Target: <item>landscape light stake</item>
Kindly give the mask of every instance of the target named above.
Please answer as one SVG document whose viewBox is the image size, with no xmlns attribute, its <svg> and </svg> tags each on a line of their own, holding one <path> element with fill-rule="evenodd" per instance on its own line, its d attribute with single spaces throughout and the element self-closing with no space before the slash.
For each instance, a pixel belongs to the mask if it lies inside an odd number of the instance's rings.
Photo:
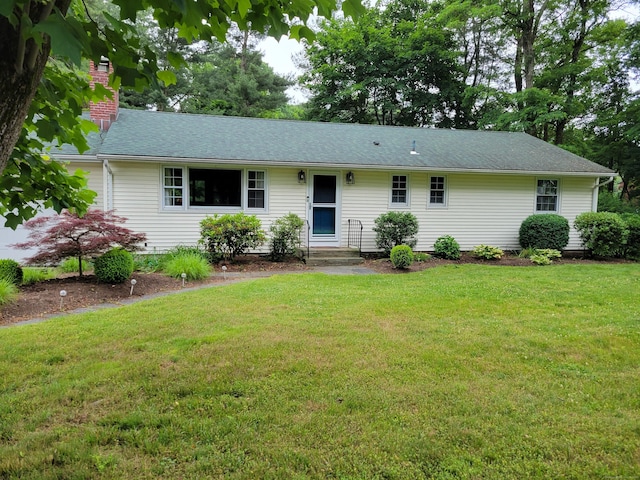
<svg viewBox="0 0 640 480">
<path fill-rule="evenodd" d="M 184 289 L 185 285 L 186 273 L 182 273 L 181 275 L 182 281 L 182 286 Z"/>
<path fill-rule="evenodd" d="M 223 276 L 223 280 L 226 280 L 226 274 L 227 268 L 226 266 L 222 266 Z"/>
<path fill-rule="evenodd" d="M 136 279 L 131 279 L 131 285 L 130 296 L 132 296 L 134 287 L 135 286 L 137 282 Z"/>
<path fill-rule="evenodd" d="M 62 310 L 63 306 L 63 301 L 67 294 L 67 291 L 65 290 L 61 290 L 59 296 L 60 294 L 60 310 Z"/>
</svg>

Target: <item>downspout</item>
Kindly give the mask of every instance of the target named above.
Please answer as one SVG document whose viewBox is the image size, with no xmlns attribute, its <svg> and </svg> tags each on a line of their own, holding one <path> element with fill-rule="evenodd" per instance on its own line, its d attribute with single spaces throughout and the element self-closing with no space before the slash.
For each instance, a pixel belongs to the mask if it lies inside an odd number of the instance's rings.
<svg viewBox="0 0 640 480">
<path fill-rule="evenodd" d="M 105 211 L 113 210 L 113 173 L 110 167 L 108 160 L 104 158 L 103 163 L 103 168 L 106 172 L 105 179 L 103 183 L 104 193 L 105 191 L 104 203 Z"/>
<path fill-rule="evenodd" d="M 596 183 L 593 188 L 592 201 L 592 211 L 595 212 L 597 211 L 598 201 L 598 196 L 599 188 L 610 183 L 614 180 L 615 176 L 610 176 L 609 179 L 603 182 L 599 183 L 597 183 L 599 179 L 596 179 Z"/>
</svg>

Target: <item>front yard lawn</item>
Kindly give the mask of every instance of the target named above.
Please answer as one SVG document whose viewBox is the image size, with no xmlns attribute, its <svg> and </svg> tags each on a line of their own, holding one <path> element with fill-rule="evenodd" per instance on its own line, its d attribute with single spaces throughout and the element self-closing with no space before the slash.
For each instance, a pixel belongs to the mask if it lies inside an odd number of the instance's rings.
<svg viewBox="0 0 640 480">
<path fill-rule="evenodd" d="M 331 276 L 316 274 L 286 275 L 174 295 L 116 309 L 55 319 L 41 324 L 0 329 L 0 478 L 42 479 L 83 478 L 261 478 L 412 479 L 635 478 L 640 476 L 640 265 L 612 265 L 559 265 L 552 268 L 465 265 L 440 267 L 409 275 Z"/>
</svg>

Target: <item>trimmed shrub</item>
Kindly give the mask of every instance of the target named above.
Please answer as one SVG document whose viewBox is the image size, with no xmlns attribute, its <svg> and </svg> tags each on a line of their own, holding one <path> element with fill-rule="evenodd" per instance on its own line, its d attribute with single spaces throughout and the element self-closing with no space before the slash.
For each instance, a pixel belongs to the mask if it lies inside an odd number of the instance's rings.
<svg viewBox="0 0 640 480">
<path fill-rule="evenodd" d="M 440 258 L 455 260 L 459 259 L 461 256 L 460 248 L 458 243 L 452 236 L 448 235 L 444 235 L 439 237 L 434 244 L 434 255 Z"/>
<path fill-rule="evenodd" d="M 626 222 L 618 214 L 609 212 L 586 212 L 577 216 L 574 223 L 574 227 L 578 231 L 584 247 L 590 251 L 593 255 L 603 257 L 622 256 L 624 252 L 629 232 Z"/>
<path fill-rule="evenodd" d="M 390 255 L 390 259 L 394 267 L 400 269 L 405 269 L 410 267 L 414 260 L 414 255 L 412 249 L 407 245 L 397 245 L 392 248 Z"/>
<path fill-rule="evenodd" d="M 164 272 L 171 277 L 181 278 L 182 273 L 186 273 L 186 279 L 191 280 L 199 280 L 207 277 L 211 272 L 211 268 L 206 258 L 202 253 L 190 252 L 186 252 L 174 255 L 164 264 Z"/>
<path fill-rule="evenodd" d="M 265 242 L 266 238 L 265 234 L 261 227 L 261 222 L 255 215 L 236 214 L 226 214 L 221 216 L 207 217 L 201 221 L 201 240 L 205 245 L 213 260 L 221 259 L 232 260 L 237 256 L 245 253 L 248 249 L 257 248 Z"/>
<path fill-rule="evenodd" d="M 23 280 L 23 271 L 20 265 L 15 260 L 9 259 L 0 259 L 0 279 L 4 278 L 10 282 L 15 285 L 21 285 Z"/>
<path fill-rule="evenodd" d="M 134 267 L 134 263 L 132 254 L 121 248 L 115 248 L 96 258 L 94 262 L 94 272 L 99 281 L 103 283 L 108 283 L 115 284 L 122 283 L 128 279 L 133 272 Z"/>
<path fill-rule="evenodd" d="M 624 256 L 633 259 L 640 259 L 640 214 L 635 214 L 627 213 L 621 215 L 623 221 L 627 224 L 628 234 L 626 241 L 626 245 L 624 251 Z"/>
<path fill-rule="evenodd" d="M 11 302 L 16 298 L 18 294 L 18 290 L 16 285 L 10 279 L 4 278 L 0 278 L 0 305 L 4 305 Z"/>
<path fill-rule="evenodd" d="M 409 212 L 387 212 L 376 218 L 373 230 L 376 234 L 375 242 L 377 247 L 383 249 L 386 255 L 389 255 L 393 247 L 404 244 L 412 248 L 417 244 L 417 240 L 413 238 L 418 232 L 418 222 L 415 216 Z"/>
<path fill-rule="evenodd" d="M 288 256 L 296 254 L 300 246 L 300 235 L 304 222 L 299 216 L 293 213 L 289 214 L 276 220 L 270 227 L 271 238 L 270 239 L 270 255 L 273 260 L 281 260 Z"/>
<path fill-rule="evenodd" d="M 521 247 L 526 248 L 530 247 L 538 249 L 549 249 L 562 250 L 568 245 L 570 227 L 566 218 L 556 214 L 537 214 L 527 217 L 522 223 L 519 232 L 519 242 Z"/>
<path fill-rule="evenodd" d="M 489 260 L 500 259 L 504 253 L 502 249 L 495 247 L 481 244 L 473 248 L 472 254 L 474 257 Z"/>
</svg>

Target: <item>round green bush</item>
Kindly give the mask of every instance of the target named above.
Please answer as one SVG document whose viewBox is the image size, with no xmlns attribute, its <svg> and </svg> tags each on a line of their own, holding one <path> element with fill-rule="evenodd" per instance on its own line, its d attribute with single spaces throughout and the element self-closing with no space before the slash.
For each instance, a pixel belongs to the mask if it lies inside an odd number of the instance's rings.
<svg viewBox="0 0 640 480">
<path fill-rule="evenodd" d="M 386 255 L 389 255 L 391 250 L 394 246 L 403 244 L 414 248 L 418 240 L 414 238 L 418 231 L 418 222 L 416 217 L 409 212 L 392 212 L 383 213 L 375 219 L 375 226 L 372 231 L 376 232 L 376 247 L 383 249 Z"/>
<path fill-rule="evenodd" d="M 578 231 L 584 247 L 590 251 L 592 255 L 600 257 L 614 257 L 623 255 L 629 233 L 629 229 L 627 224 L 618 213 L 606 212 L 586 212 L 577 216 L 574 222 L 574 227 Z"/>
<path fill-rule="evenodd" d="M 412 249 L 407 245 L 398 245 L 393 247 L 390 254 L 390 259 L 392 263 L 395 268 L 404 269 L 410 267 L 414 260 L 414 255 Z"/>
<path fill-rule="evenodd" d="M 640 214 L 626 213 L 621 215 L 622 220 L 626 223 L 628 231 L 628 235 L 626 240 L 625 257 L 633 259 L 640 259 Z"/>
<path fill-rule="evenodd" d="M 99 281 L 103 283 L 109 283 L 113 284 L 122 283 L 128 279 L 133 272 L 134 266 L 134 262 L 132 254 L 121 248 L 114 248 L 96 259 L 94 262 L 94 272 Z"/>
<path fill-rule="evenodd" d="M 441 258 L 453 260 L 458 260 L 461 256 L 460 247 L 458 243 L 452 236 L 448 235 L 444 235 L 439 237 L 434 244 L 434 255 Z"/>
<path fill-rule="evenodd" d="M 0 278 L 3 278 L 9 281 L 15 285 L 21 285 L 23 280 L 23 271 L 19 264 L 15 260 L 7 259 L 0 259 Z"/>
<path fill-rule="evenodd" d="M 567 219 L 558 214 L 535 214 L 528 217 L 522 222 L 519 232 L 519 243 L 522 248 L 548 249 L 563 250 L 567 245 L 569 241 L 569 233 L 570 227 Z"/>
</svg>

